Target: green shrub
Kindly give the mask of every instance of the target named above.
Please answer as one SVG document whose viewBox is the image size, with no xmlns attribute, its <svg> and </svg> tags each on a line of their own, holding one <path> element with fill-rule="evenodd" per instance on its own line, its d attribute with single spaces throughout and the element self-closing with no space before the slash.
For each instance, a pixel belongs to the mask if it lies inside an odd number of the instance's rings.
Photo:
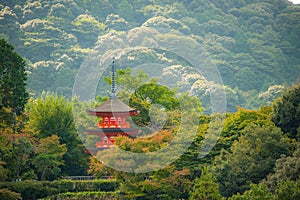
<svg viewBox="0 0 300 200">
<path fill-rule="evenodd" d="M 6 188 L 2 188 L 4 189 L 0 189 L 0 199 L 11 200 L 17 200 L 21 199 L 21 195 L 18 193 L 12 191 Z"/>
<path fill-rule="evenodd" d="M 21 194 L 22 199 L 37 199 L 37 198 L 45 196 L 45 192 L 47 196 L 48 195 L 47 191 L 45 187 L 43 187 L 43 182 L 36 181 L 30 180 L 25 180 L 27 181 L 13 182 L 8 182 L 0 183 L 0 188 L 7 188 L 12 191 Z"/>
</svg>

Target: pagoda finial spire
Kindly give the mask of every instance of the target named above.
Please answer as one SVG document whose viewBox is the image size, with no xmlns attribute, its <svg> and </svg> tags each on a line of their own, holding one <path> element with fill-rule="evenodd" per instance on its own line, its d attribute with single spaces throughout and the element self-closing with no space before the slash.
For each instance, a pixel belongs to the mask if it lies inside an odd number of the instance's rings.
<svg viewBox="0 0 300 200">
<path fill-rule="evenodd" d="M 113 58 L 112 65 L 112 83 L 111 94 L 111 98 L 116 98 L 116 76 L 115 78 L 116 74 L 116 69 L 115 62 L 115 58 Z"/>
</svg>

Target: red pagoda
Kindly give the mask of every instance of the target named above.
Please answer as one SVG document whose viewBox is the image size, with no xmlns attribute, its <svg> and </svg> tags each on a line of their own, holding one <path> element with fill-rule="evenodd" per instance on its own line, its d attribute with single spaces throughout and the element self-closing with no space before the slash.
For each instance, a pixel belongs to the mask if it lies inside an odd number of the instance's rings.
<svg viewBox="0 0 300 200">
<path fill-rule="evenodd" d="M 116 82 L 115 78 L 116 72 L 115 62 L 113 59 L 112 68 L 112 84 L 111 95 L 109 99 L 102 104 L 97 107 L 91 109 L 87 109 L 87 112 L 91 115 L 97 116 L 100 119 L 98 123 L 98 129 L 92 130 L 87 130 L 88 134 L 93 135 L 97 135 L 102 141 L 96 143 L 94 148 L 85 149 L 90 153 L 95 154 L 100 150 L 109 148 L 114 145 L 116 135 L 117 136 L 133 136 L 138 134 L 138 130 L 130 128 L 130 124 L 126 120 L 128 117 L 137 115 L 138 111 L 130 107 L 117 98 L 116 93 Z"/>
</svg>

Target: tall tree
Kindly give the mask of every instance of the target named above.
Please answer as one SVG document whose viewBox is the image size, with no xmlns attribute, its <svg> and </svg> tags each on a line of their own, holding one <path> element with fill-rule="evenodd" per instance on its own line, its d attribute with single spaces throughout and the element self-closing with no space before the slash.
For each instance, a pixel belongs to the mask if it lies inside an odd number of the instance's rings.
<svg viewBox="0 0 300 200">
<path fill-rule="evenodd" d="M 288 133 L 289 133 L 291 137 L 296 138 L 297 134 L 297 130 L 300 126 L 300 83 L 296 85 L 294 85 L 286 90 L 281 96 L 274 101 L 273 105 L 273 109 L 272 120 L 277 126 L 281 128 L 283 132 Z"/>
<path fill-rule="evenodd" d="M 67 150 L 63 157 L 65 165 L 62 168 L 62 174 L 73 175 L 81 175 L 86 173 L 88 162 L 88 156 L 83 150 L 83 146 L 77 134 L 77 131 L 75 127 L 72 110 L 72 103 L 68 101 L 61 97 L 46 94 L 41 97 L 35 100 L 29 101 L 28 105 L 29 121 L 29 125 L 37 132 L 39 138 L 43 138 L 55 135 L 59 136 L 61 144 L 66 144 Z"/>
<path fill-rule="evenodd" d="M 13 124 L 14 132 L 16 128 L 16 116 L 20 114 L 23 110 L 26 103 L 28 99 L 28 94 L 26 90 L 26 85 L 27 75 L 25 69 L 26 64 L 24 59 L 15 52 L 13 47 L 5 40 L 1 39 L 0 42 L 0 103 L 0 115 L 1 121 L 5 121 L 5 124 L 0 124 L 0 127 L 7 126 L 8 127 Z"/>
<path fill-rule="evenodd" d="M 9 157 L 6 158 L 7 168 L 10 169 L 10 176 L 13 180 L 17 180 L 23 177 L 21 176 L 28 171 L 29 171 L 30 167 L 30 160 L 31 155 L 33 152 L 33 146 L 29 138 L 25 137 L 21 137 L 14 141 L 13 140 L 12 145 L 10 149 Z"/>
<path fill-rule="evenodd" d="M 53 135 L 48 137 L 47 137 L 40 140 L 40 143 L 35 150 L 36 156 L 33 162 L 33 163 L 36 167 L 38 172 L 40 175 L 40 180 L 44 181 L 45 180 L 52 180 L 56 178 L 60 171 L 60 167 L 63 163 L 62 156 L 66 153 L 67 149 L 65 144 L 60 144 L 58 135 Z"/>
<path fill-rule="evenodd" d="M 200 177 L 195 179 L 195 183 L 193 189 L 193 190 L 191 193 L 190 199 L 193 200 L 207 200 L 205 199 L 216 200 L 221 199 L 221 195 L 219 191 L 219 187 L 216 179 L 211 172 L 210 173 L 207 167 L 204 167 L 203 169 Z"/>
</svg>

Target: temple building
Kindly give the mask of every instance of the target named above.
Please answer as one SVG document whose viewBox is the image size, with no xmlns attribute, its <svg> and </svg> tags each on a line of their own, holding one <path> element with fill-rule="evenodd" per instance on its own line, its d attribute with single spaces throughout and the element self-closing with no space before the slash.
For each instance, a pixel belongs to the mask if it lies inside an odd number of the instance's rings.
<svg viewBox="0 0 300 200">
<path fill-rule="evenodd" d="M 116 82 L 115 78 L 116 74 L 116 69 L 115 62 L 113 59 L 112 68 L 112 78 L 111 95 L 109 99 L 102 104 L 94 108 L 87 109 L 88 114 L 98 117 L 98 128 L 93 130 L 88 130 L 87 133 L 91 135 L 96 135 L 102 140 L 95 143 L 95 148 L 86 149 L 87 152 L 91 154 L 96 154 L 98 151 L 109 148 L 114 145 L 115 137 L 120 136 L 126 136 L 128 137 L 138 135 L 139 131 L 131 128 L 129 122 L 125 120 L 129 117 L 137 115 L 139 111 L 132 108 L 127 105 L 117 98 L 116 91 Z"/>
</svg>

